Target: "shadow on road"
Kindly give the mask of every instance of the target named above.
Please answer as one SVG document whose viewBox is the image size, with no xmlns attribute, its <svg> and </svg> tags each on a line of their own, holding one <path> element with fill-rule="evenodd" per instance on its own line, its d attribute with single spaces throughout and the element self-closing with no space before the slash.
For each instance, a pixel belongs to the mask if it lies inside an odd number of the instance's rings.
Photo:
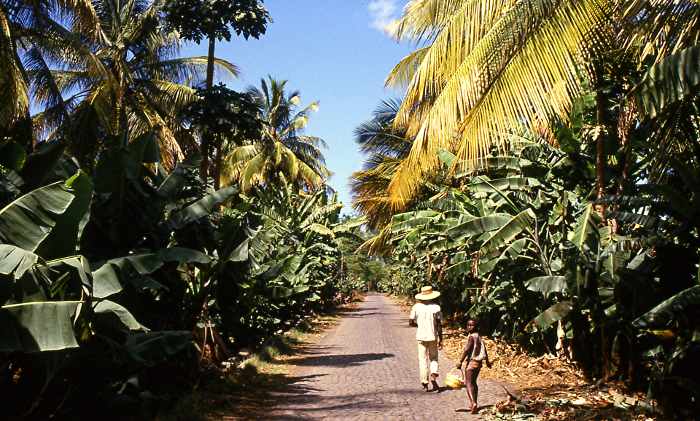
<svg viewBox="0 0 700 421">
<path fill-rule="evenodd" d="M 359 312 L 346 314 L 342 317 L 349 318 L 365 318 L 369 316 L 386 315 L 388 315 L 388 313 L 372 311 L 373 312 Z"/>
<path fill-rule="evenodd" d="M 298 358 L 292 358 L 287 361 L 288 364 L 296 366 L 324 366 L 347 367 L 356 366 L 371 361 L 382 360 L 382 359 L 394 357 L 394 354 L 386 353 L 366 353 L 362 354 L 338 355 L 327 355 L 309 356 Z"/>
</svg>

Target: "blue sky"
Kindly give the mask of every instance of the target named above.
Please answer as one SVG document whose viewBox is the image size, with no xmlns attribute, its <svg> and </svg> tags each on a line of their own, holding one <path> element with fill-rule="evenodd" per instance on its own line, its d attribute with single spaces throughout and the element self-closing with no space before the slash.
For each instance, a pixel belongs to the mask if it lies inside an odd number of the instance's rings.
<svg viewBox="0 0 700 421">
<path fill-rule="evenodd" d="M 316 100 L 320 101 L 320 109 L 312 117 L 306 133 L 324 138 L 330 147 L 325 153 L 328 166 L 335 173 L 329 182 L 339 193 L 341 201 L 345 204 L 344 212 L 351 213 L 348 179 L 352 172 L 361 168 L 363 159 L 354 142 L 353 131 L 359 124 L 371 117 L 372 112 L 383 98 L 400 96 L 399 92 L 384 89 L 384 80 L 391 68 L 412 49 L 410 45 L 398 44 L 386 35 L 385 29 L 401 12 L 406 0 L 266 0 L 265 4 L 274 21 L 260 40 L 233 39 L 230 43 L 217 43 L 217 56 L 232 62 L 241 68 L 241 78 L 226 83 L 237 90 L 253 84 L 258 85 L 261 78 L 269 74 L 276 78 L 288 80 L 288 88 L 301 91 L 303 105 Z M 206 45 L 190 45 L 182 51 L 183 55 L 206 55 Z"/>
</svg>

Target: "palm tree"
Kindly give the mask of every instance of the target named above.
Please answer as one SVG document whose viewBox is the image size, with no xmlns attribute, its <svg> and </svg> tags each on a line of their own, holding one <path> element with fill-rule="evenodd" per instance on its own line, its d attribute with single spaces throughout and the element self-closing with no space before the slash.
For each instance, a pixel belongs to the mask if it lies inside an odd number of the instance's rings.
<svg viewBox="0 0 700 421">
<path fill-rule="evenodd" d="M 642 79 L 632 90 L 631 95 L 634 99 L 640 119 L 650 122 L 651 129 L 649 146 L 655 149 L 650 156 L 650 181 L 660 181 L 672 160 L 677 159 L 681 162 L 687 162 L 689 156 L 696 153 L 698 134 L 697 116 L 700 105 L 697 95 L 697 89 L 700 84 L 700 73 L 697 68 L 700 61 L 700 3 L 688 0 L 677 1 L 669 0 L 632 0 L 626 3 L 624 34 L 627 48 L 638 61 L 640 67 L 647 63 L 653 63 Z"/>
<path fill-rule="evenodd" d="M 367 218 L 368 225 L 374 229 L 380 229 L 388 224 L 394 212 L 388 194 L 389 185 L 403 159 L 410 153 L 412 141 L 404 137 L 404 133 L 394 128 L 394 119 L 401 105 L 399 100 L 388 100 L 382 102 L 373 114 L 372 119 L 359 126 L 355 131 L 356 142 L 360 148 L 361 152 L 367 155 L 363 169 L 354 173 L 351 178 L 351 185 L 353 196 L 353 207 Z"/>
<path fill-rule="evenodd" d="M 29 107 L 31 100 L 28 76 L 20 55 L 21 49 L 25 47 L 27 35 L 41 36 L 46 23 L 51 20 L 49 16 L 63 16 L 72 15 L 73 25 L 84 29 L 86 35 L 95 33 L 98 26 L 95 11 L 89 0 L 70 0 L 58 2 L 52 2 L 44 0 L 33 1 L 21 0 L 4 0 L 0 5 L 0 89 L 5 94 L 0 101 L 0 138 L 10 138 L 29 149 L 33 148 L 35 141 L 31 132 L 31 121 Z"/>
<path fill-rule="evenodd" d="M 421 176 L 438 168 L 437 150 L 442 149 L 454 151 L 461 166 L 468 168 L 484 157 L 493 144 L 505 147 L 504 135 L 514 128 L 524 125 L 534 129 L 556 118 L 566 119 L 574 98 L 582 91 L 583 83 L 581 75 L 590 72 L 583 59 L 588 47 L 603 34 L 593 30 L 603 26 L 612 2 L 605 0 L 533 0 L 529 1 L 433 0 L 413 0 L 407 7 L 398 25 L 397 38 L 418 42 L 422 47 L 399 63 L 389 76 L 387 83 L 394 86 L 407 84 L 405 98 L 394 123 L 407 129 L 408 138 L 415 138 L 411 152 L 396 174 L 389 189 L 393 204 L 397 208 L 403 207 L 419 189 Z"/>
<path fill-rule="evenodd" d="M 207 57 L 178 58 L 180 40 L 175 32 L 165 30 L 160 20 L 160 5 L 139 0 L 92 0 L 97 19 L 93 33 L 81 25 L 66 27 L 59 22 L 46 17 L 42 32 L 26 31 L 26 40 L 29 47 L 24 52 L 24 60 L 34 99 L 44 108 L 34 118 L 36 130 L 43 139 L 67 138 L 74 153 L 90 162 L 101 146 L 95 139 L 105 139 L 105 143 L 124 146 L 143 135 L 152 135 L 160 150 L 161 162 L 170 169 L 183 156 L 182 147 L 176 134 L 182 129 L 177 117 L 181 109 L 196 98 L 195 91 L 187 85 L 200 80 L 207 63 Z M 233 76 L 237 75 L 237 67 L 225 61 L 217 59 L 216 64 Z M 76 20 L 64 19 L 70 23 Z"/>
<path fill-rule="evenodd" d="M 300 92 L 285 93 L 286 80 L 276 80 L 269 76 L 267 81 L 262 79 L 260 88 L 252 87 L 248 91 L 262 111 L 263 134 L 261 139 L 252 139 L 241 145 L 231 145 L 225 158 L 222 173 L 222 185 L 227 185 L 234 181 L 240 182 L 243 191 L 248 191 L 253 185 L 273 182 L 282 174 L 289 182 L 304 186 L 308 189 L 315 189 L 321 186 L 331 174 L 326 167 L 321 148 L 327 147 L 324 139 L 302 134 L 308 123 L 310 114 L 318 109 L 318 102 L 314 102 L 298 111 Z"/>
<path fill-rule="evenodd" d="M 5 94 L 2 100 L 0 100 L 0 139 L 8 136 L 11 128 L 22 118 L 28 113 L 29 105 L 29 96 L 25 76 L 22 71 L 22 65 L 16 51 L 16 46 L 10 26 L 10 21 L 4 9 L 0 7 L 0 88 Z"/>
</svg>

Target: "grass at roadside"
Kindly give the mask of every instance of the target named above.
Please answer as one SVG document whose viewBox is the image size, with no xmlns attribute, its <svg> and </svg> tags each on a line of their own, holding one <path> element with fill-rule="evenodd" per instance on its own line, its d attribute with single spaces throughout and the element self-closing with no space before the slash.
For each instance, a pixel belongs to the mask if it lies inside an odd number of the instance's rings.
<svg viewBox="0 0 700 421">
<path fill-rule="evenodd" d="M 328 314 L 323 314 L 307 320 L 284 334 L 269 339 L 260 349 L 226 369 L 212 369 L 203 376 L 200 383 L 191 394 L 182 399 L 172 408 L 157 419 L 163 421 L 202 421 L 215 420 L 258 419 L 265 410 L 275 403 L 269 392 L 283 390 L 295 381 L 288 360 L 320 340 L 325 333 L 337 324 L 343 313 L 353 310 L 358 303 L 352 303 L 340 307 Z"/>
</svg>

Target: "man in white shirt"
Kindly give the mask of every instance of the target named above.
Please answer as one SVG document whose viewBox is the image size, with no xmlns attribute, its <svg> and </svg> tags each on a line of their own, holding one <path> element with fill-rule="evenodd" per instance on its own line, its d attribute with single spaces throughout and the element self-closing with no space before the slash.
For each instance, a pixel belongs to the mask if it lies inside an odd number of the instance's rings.
<svg viewBox="0 0 700 421">
<path fill-rule="evenodd" d="M 418 344 L 418 352 L 420 379 L 423 389 L 429 392 L 428 385 L 429 380 L 433 387 L 432 391 L 438 391 L 440 390 L 436 380 L 439 375 L 438 368 L 438 351 L 442 346 L 441 308 L 435 301 L 441 294 L 433 290 L 431 286 L 425 286 L 421 288 L 421 292 L 414 297 L 419 301 L 411 308 L 409 320 L 409 325 L 413 326 L 417 326 L 416 337 Z"/>
</svg>

